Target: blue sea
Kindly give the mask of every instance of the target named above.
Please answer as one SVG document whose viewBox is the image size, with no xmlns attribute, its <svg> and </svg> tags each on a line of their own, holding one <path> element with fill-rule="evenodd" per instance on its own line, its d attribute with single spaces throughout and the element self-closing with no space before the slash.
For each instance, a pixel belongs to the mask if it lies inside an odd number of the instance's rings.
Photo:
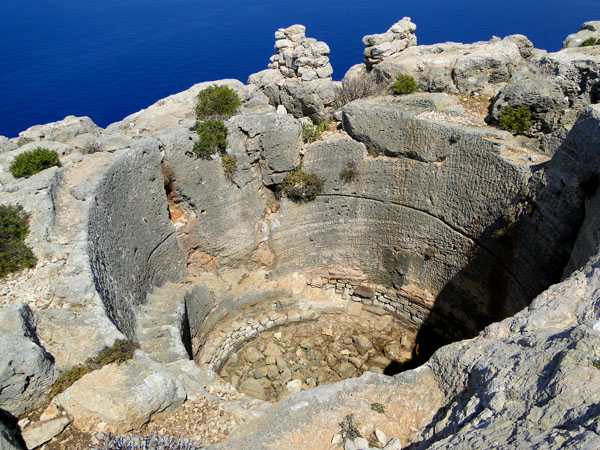
<svg viewBox="0 0 600 450">
<path fill-rule="evenodd" d="M 393 23 L 405 16 L 410 16 L 417 25 L 417 35 L 420 45 L 448 41 L 469 42 L 517 33 L 528 35 L 536 47 L 554 51 L 559 50 L 563 39 L 587 20 L 600 20 L 600 0 L 493 0 L 434 1 L 430 0 L 363 0 L 325 1 L 305 0 L 294 2 L 270 0 L 236 1 L 170 0 L 0 0 L 0 52 L 4 61 L 0 76 L 0 134 L 12 137 L 32 125 L 59 120 L 70 114 L 90 116 L 98 125 L 105 126 L 147 106 L 159 99 L 188 88 L 197 82 L 234 77 L 245 82 L 249 74 L 265 69 L 273 52 L 274 30 L 297 23 L 307 25 L 307 35 L 327 42 L 331 49 L 330 59 L 334 69 L 334 79 L 341 79 L 350 66 L 362 61 L 362 35 L 385 32 Z"/>
</svg>

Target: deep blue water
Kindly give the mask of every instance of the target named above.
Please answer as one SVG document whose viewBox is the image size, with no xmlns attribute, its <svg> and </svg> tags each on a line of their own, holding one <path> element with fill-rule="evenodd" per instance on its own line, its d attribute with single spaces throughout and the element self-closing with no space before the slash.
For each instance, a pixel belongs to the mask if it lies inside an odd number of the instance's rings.
<svg viewBox="0 0 600 450">
<path fill-rule="evenodd" d="M 362 61 L 362 35 L 383 32 L 403 16 L 410 16 L 417 25 L 417 35 L 420 45 L 448 41 L 470 42 L 516 33 L 526 34 L 538 48 L 557 51 L 566 35 L 576 31 L 585 20 L 600 20 L 600 0 L 466 0 L 453 2 L 440 0 L 349 0 L 341 1 L 305 0 L 294 2 L 271 0 L 232 1 L 174 0 L 0 0 L 0 50 L 4 63 L 0 75 L 0 134 L 12 137 L 31 125 L 59 120 L 70 114 L 90 116 L 98 125 L 104 126 L 198 82 L 226 78 L 236 78 L 245 82 L 250 74 L 266 68 L 269 57 L 273 54 L 274 30 L 297 23 L 307 25 L 307 35 L 327 42 L 331 49 L 330 59 L 334 69 L 334 79 L 340 79 L 350 66 Z"/>
</svg>

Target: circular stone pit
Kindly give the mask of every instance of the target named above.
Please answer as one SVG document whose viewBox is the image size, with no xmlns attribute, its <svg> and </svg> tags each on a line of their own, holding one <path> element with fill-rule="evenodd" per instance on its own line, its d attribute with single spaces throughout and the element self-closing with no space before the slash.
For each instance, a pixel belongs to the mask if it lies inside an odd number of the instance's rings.
<svg viewBox="0 0 600 450">
<path fill-rule="evenodd" d="M 241 392 L 259 399 L 275 402 L 295 392 L 317 386 L 359 376 L 367 370 L 378 373 L 386 373 L 391 369 L 408 361 L 413 357 L 417 330 L 414 325 L 388 314 L 381 315 L 362 310 L 359 317 L 342 312 L 324 312 L 315 320 L 295 323 L 272 328 L 245 342 L 230 354 L 218 372 L 220 376 Z"/>
</svg>

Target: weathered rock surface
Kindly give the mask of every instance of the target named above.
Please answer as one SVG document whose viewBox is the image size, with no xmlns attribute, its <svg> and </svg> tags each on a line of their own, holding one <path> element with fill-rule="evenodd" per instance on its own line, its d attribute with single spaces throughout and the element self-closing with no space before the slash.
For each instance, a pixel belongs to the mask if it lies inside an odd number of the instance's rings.
<svg viewBox="0 0 600 450">
<path fill-rule="evenodd" d="M 510 36 L 504 39 L 494 38 L 487 42 L 478 42 L 471 44 L 448 43 L 416 46 L 405 49 L 396 56 L 385 59 L 373 67 L 373 76 L 377 79 L 390 81 L 394 79 L 396 75 L 401 73 L 413 76 L 422 90 L 432 92 L 469 93 L 482 91 L 489 84 L 496 84 L 509 81 L 512 73 L 523 60 L 522 52 L 527 55 L 526 48 L 532 48 L 531 43 L 525 44 L 522 39 Z"/>
<path fill-rule="evenodd" d="M 71 421 L 70 417 L 64 416 L 58 417 L 36 423 L 27 427 L 23 430 L 22 435 L 28 449 L 35 449 L 51 439 L 63 431 Z"/>
<path fill-rule="evenodd" d="M 562 48 L 581 47 L 583 43 L 590 40 L 596 40 L 596 45 L 600 45 L 600 25 L 600 21 L 589 21 L 584 23 L 576 33 L 571 34 L 564 40 L 562 44 Z"/>
<path fill-rule="evenodd" d="M 500 89 L 494 98 L 489 118 L 492 122 L 497 123 L 502 109 L 508 105 L 513 106 L 525 105 L 532 111 L 532 125 L 527 131 L 527 135 L 538 138 L 542 149 L 551 154 L 555 151 L 568 131 L 587 105 L 597 102 L 600 97 L 599 87 L 600 79 L 600 66 L 598 60 L 600 48 L 569 49 L 558 52 L 536 56 L 515 71 L 509 83 Z"/>
<path fill-rule="evenodd" d="M 146 293 L 154 286 L 159 286 L 182 275 L 184 269 L 182 257 L 175 236 L 175 231 L 169 220 L 160 162 L 161 158 L 157 148 L 135 153 L 131 152 L 122 155 L 122 159 L 111 167 L 97 191 L 89 216 L 89 250 L 92 272 L 107 312 L 122 332 L 130 337 L 134 336 L 135 324 L 134 307 L 144 302 Z"/>
<path fill-rule="evenodd" d="M 366 47 L 364 51 L 365 64 L 370 68 L 387 58 L 393 57 L 408 47 L 416 45 L 417 39 L 415 34 L 416 26 L 409 17 L 405 17 L 393 25 L 384 33 L 364 36 L 362 42 Z"/>
<path fill-rule="evenodd" d="M 42 125 L 37 125 L 29 128 L 19 134 L 19 142 L 24 143 L 32 141 L 55 141 L 64 143 L 81 134 L 90 133 L 94 135 L 99 135 L 102 130 L 88 117 L 67 116 L 64 120 Z"/>
<path fill-rule="evenodd" d="M 305 28 L 300 25 L 294 25 L 285 29 L 280 29 L 275 33 L 276 41 L 275 46 L 277 53 L 272 57 L 267 69 L 249 76 L 248 81 L 249 86 L 257 86 L 268 98 L 271 105 L 276 106 L 283 105 L 287 112 L 298 118 L 308 116 L 315 122 L 329 119 L 337 97 L 338 83 L 331 81 L 332 68 L 328 58 L 329 48 L 326 43 L 305 37 Z"/>
<path fill-rule="evenodd" d="M 23 450 L 22 446 L 18 444 L 16 440 L 12 431 L 0 420 L 0 450 Z"/>
<path fill-rule="evenodd" d="M 122 432 L 138 429 L 149 420 L 153 414 L 171 410 L 182 404 L 186 397 L 182 386 L 162 365 L 155 362 L 142 352 L 136 351 L 134 358 L 120 365 L 110 364 L 99 370 L 86 375 L 61 394 L 54 398 L 54 402 L 65 410 L 73 419 L 74 425 L 83 430 L 93 429 L 99 422 L 105 422 L 111 430 Z"/>
<path fill-rule="evenodd" d="M 34 407 L 40 402 L 55 378 L 54 362 L 52 356 L 46 352 L 39 342 L 36 331 L 36 322 L 34 314 L 26 304 L 20 304 L 0 309 L 0 350 L 0 408 L 13 415 L 17 416 Z"/>
</svg>

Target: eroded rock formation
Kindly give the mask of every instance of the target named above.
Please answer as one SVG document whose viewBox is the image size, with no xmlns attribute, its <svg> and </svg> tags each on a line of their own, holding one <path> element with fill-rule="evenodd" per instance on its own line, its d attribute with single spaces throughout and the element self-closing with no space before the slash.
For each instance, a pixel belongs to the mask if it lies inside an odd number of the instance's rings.
<svg viewBox="0 0 600 450">
<path fill-rule="evenodd" d="M 327 79 L 308 80 L 302 67 L 324 67 L 325 46 L 305 38 L 303 26 L 278 30 L 277 66 L 251 76 L 247 86 L 236 80 L 217 81 L 238 93 L 243 105 L 228 121 L 227 155 L 237 158 L 234 172 L 225 174 L 219 154 L 205 161 L 194 156 L 194 106 L 199 91 L 215 83 L 203 83 L 167 98 L 102 130 L 83 117 L 28 129 L 15 139 L 0 138 L 0 181 L 4 202 L 23 205 L 33 219 L 28 241 L 39 259 L 38 267 L 2 279 L 2 317 L 20 316 L 18 327 L 1 333 L 2 361 L 36 360 L 31 374 L 12 361 L 0 370 L 0 407 L 15 417 L 41 404 L 56 371 L 62 373 L 125 336 L 140 344 L 132 359 L 91 372 L 56 397 L 41 417 L 85 431 L 123 432 L 183 416 L 182 426 L 205 421 L 193 415 L 214 410 L 227 419 L 222 436 L 213 437 L 207 429 L 188 436 L 206 445 L 230 437 L 212 448 L 331 448 L 344 418 L 353 413 L 359 431 L 380 448 L 486 448 L 496 441 L 509 448 L 592 448 L 599 444 L 600 328 L 598 289 L 598 170 L 600 159 L 599 61 L 595 49 L 569 49 L 546 55 L 520 35 L 480 43 L 416 46 L 415 25 L 405 18 L 384 34 L 365 37 L 369 61 L 350 70 L 346 78 L 382 86 L 400 73 L 413 74 L 424 92 L 401 97 L 384 94 L 335 102 L 345 85 Z M 58 151 L 63 165 L 17 181 L 6 168 L 14 156 L 39 144 Z M 281 193 L 285 176 L 299 166 L 325 180 L 315 201 L 296 203 Z M 495 128 L 500 108 L 506 105 L 531 107 L 534 125 L 523 137 Z M 315 143 L 303 144 L 300 117 L 327 118 L 339 118 Z M 298 52 L 288 65 L 285 51 Z M 251 396 L 280 401 L 273 405 Z M 296 344 L 294 329 L 303 335 Z"/>
</svg>

